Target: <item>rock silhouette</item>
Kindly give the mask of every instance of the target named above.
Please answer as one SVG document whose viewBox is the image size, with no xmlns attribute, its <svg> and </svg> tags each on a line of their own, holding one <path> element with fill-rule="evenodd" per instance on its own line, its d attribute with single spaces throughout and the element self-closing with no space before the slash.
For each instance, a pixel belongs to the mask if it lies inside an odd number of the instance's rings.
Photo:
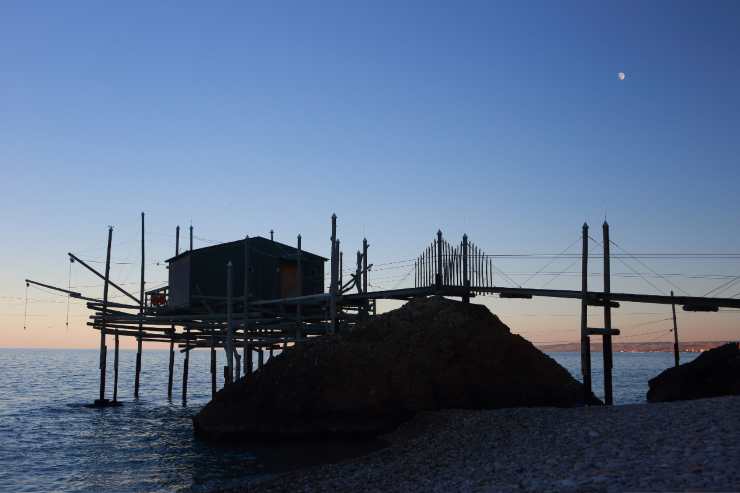
<svg viewBox="0 0 740 493">
<path fill-rule="evenodd" d="M 737 341 L 719 346 L 703 353 L 691 362 L 667 369 L 649 381 L 649 390 L 646 397 L 649 402 L 660 402 L 715 397 L 727 395 L 740 395 L 740 349 Z"/>
<path fill-rule="evenodd" d="M 562 367 L 523 338 L 515 334 L 484 306 L 435 297 L 413 300 L 397 310 L 373 317 L 349 334 L 316 338 L 286 351 L 267 364 L 250 379 L 243 379 L 224 389 L 193 419 L 197 436 L 218 440 L 304 438 L 334 436 L 376 435 L 393 428 L 419 411 L 452 408 L 482 409 L 527 406 L 575 406 L 583 404 L 583 386 Z M 601 403 L 592 395 L 588 404 Z"/>
</svg>

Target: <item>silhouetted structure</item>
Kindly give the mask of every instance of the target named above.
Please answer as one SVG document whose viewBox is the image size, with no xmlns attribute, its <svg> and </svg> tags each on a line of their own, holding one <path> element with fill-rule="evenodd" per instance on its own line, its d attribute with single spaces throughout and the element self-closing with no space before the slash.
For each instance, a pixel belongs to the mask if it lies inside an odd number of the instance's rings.
<svg viewBox="0 0 740 493">
<path fill-rule="evenodd" d="M 96 403 L 105 406 L 106 335 L 113 334 L 115 341 L 114 368 L 118 368 L 118 336 L 136 337 L 137 350 L 135 396 L 138 392 L 141 367 L 141 342 L 146 341 L 168 342 L 170 346 L 168 397 L 172 395 L 175 344 L 184 353 L 182 399 L 186 403 L 190 350 L 208 348 L 211 354 L 211 394 L 216 392 L 217 348 L 225 348 L 224 380 L 227 384 L 240 377 L 242 369 L 246 378 L 251 374 L 256 354 L 258 371 L 264 365 L 264 353 L 300 344 L 307 338 L 351 329 L 358 321 L 375 313 L 375 304 L 378 299 L 406 300 L 434 295 L 460 298 L 467 303 L 474 296 L 497 294 L 501 297 L 529 299 L 536 296 L 581 299 L 581 342 L 584 391 L 591 395 L 590 336 L 603 337 L 606 402 L 611 404 L 611 338 L 619 334 L 619 330 L 611 327 L 611 308 L 618 308 L 620 301 L 680 305 L 686 310 L 717 311 L 719 307 L 740 308 L 740 299 L 652 295 L 610 292 L 609 226 L 604 222 L 604 291 L 588 291 L 588 226 L 583 224 L 582 290 L 566 290 L 501 287 L 494 284 L 492 257 L 481 250 L 464 235 L 459 245 L 448 242 L 441 232 L 414 262 L 414 288 L 368 291 L 368 274 L 373 266 L 368 261 L 369 243 L 364 239 L 356 257 L 356 266 L 345 283 L 343 276 L 342 254 L 337 233 L 336 214 L 332 216 L 328 291 L 325 292 L 324 257 L 302 251 L 300 234 L 294 248 L 263 237 L 250 238 L 194 250 L 192 225 L 190 229 L 190 249 L 180 254 L 178 225 L 175 237 L 175 256 L 169 259 L 169 286 L 144 291 L 144 217 L 142 213 L 142 258 L 140 296 L 136 297 L 110 280 L 112 227 L 109 231 L 104 275 L 70 253 L 70 258 L 104 280 L 103 299 L 84 297 L 81 293 L 26 279 L 27 283 L 66 293 L 72 297 L 84 300 L 93 312 L 87 325 L 100 332 L 100 396 Z M 604 327 L 588 326 L 588 305 L 604 307 Z M 109 288 L 117 290 L 129 299 L 124 302 L 110 301 Z M 117 398 L 117 370 L 113 394 Z"/>
</svg>

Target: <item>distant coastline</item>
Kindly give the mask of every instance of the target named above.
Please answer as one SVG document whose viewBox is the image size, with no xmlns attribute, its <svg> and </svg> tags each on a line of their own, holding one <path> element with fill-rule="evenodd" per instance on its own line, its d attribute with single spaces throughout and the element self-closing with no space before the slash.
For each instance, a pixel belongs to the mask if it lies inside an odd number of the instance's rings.
<svg viewBox="0 0 740 493">
<path fill-rule="evenodd" d="M 673 342 L 639 342 L 625 343 L 613 342 L 613 351 L 618 352 L 673 352 Z M 689 342 L 679 342 L 679 352 L 702 352 L 732 341 L 693 341 Z M 541 350 L 545 352 L 580 352 L 580 343 L 576 342 L 575 343 L 547 344 L 541 344 L 535 345 Z M 601 343 L 591 342 L 591 348 L 592 352 L 602 352 L 602 347 Z"/>
</svg>

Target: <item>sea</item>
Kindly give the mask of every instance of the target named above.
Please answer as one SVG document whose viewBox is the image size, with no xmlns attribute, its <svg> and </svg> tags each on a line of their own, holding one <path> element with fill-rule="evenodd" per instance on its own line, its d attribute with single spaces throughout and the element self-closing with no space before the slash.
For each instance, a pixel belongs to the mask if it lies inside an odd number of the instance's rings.
<svg viewBox="0 0 740 493">
<path fill-rule="evenodd" d="M 98 350 L 0 349 L 0 492 L 67 492 L 208 491 L 240 485 L 292 468 L 323 462 L 331 462 L 367 451 L 342 444 L 282 446 L 215 446 L 193 437 L 191 417 L 210 400 L 209 351 L 193 351 L 190 361 L 187 405 L 182 404 L 182 355 L 176 355 L 172 401 L 167 398 L 168 351 L 145 349 L 142 358 L 140 398 L 133 400 L 135 351 L 121 350 L 118 397 L 123 406 L 100 409 L 85 407 L 97 398 L 99 386 Z M 614 396 L 616 405 L 644 403 L 648 380 L 673 364 L 672 353 L 614 353 Z M 580 355 L 576 353 L 548 353 L 579 380 Z M 601 353 L 592 353 L 594 392 L 601 397 L 603 386 Z M 109 351 L 108 398 L 112 387 L 112 355 Z M 697 354 L 681 353 L 682 362 L 691 361 Z"/>
</svg>

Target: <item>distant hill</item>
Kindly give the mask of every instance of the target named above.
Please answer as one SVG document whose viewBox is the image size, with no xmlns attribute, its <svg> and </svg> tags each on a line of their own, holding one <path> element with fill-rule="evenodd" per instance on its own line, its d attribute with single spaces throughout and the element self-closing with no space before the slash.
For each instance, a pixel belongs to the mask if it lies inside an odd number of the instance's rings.
<svg viewBox="0 0 740 493">
<path fill-rule="evenodd" d="M 613 342 L 613 348 L 614 352 L 673 352 L 673 342 L 635 342 L 625 343 Z M 679 342 L 679 350 L 682 352 L 702 352 L 732 341 L 693 341 L 689 342 Z M 580 352 L 580 342 L 575 343 L 557 344 L 540 344 L 536 346 L 543 351 L 548 352 Z M 594 341 L 597 338 L 592 338 L 591 349 L 594 352 L 602 352 L 602 343 Z M 618 340 L 618 335 L 614 340 Z"/>
</svg>

